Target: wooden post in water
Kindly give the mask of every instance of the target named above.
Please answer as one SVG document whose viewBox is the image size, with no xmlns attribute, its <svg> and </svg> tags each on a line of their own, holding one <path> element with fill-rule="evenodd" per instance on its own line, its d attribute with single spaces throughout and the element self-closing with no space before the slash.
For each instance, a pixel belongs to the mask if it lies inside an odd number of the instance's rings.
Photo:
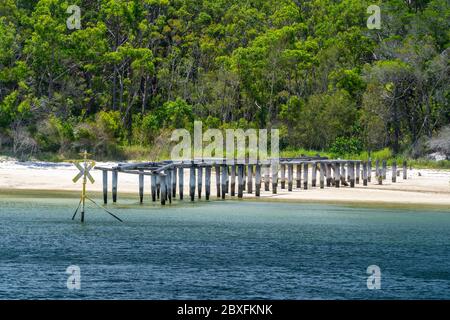
<svg viewBox="0 0 450 320">
<path fill-rule="evenodd" d="M 220 166 L 216 164 L 215 168 L 216 184 L 216 190 L 217 198 L 219 198 L 221 197 L 220 182 Z"/>
<path fill-rule="evenodd" d="M 166 178 L 165 174 L 161 174 L 163 175 L 159 175 L 160 194 L 161 205 L 165 205 L 166 203 Z"/>
<path fill-rule="evenodd" d="M 157 175 L 156 186 L 157 198 L 160 199 L 161 182 L 161 180 L 160 175 Z"/>
<path fill-rule="evenodd" d="M 225 199 L 225 197 L 227 189 L 227 185 L 228 167 L 225 165 L 223 165 L 222 168 L 222 175 L 221 186 L 222 188 L 221 193 L 222 199 Z"/>
<path fill-rule="evenodd" d="M 292 191 L 293 187 L 293 164 L 288 164 L 288 191 Z"/>
<path fill-rule="evenodd" d="M 406 180 L 407 178 L 407 163 L 406 161 L 407 160 L 403 161 L 403 179 Z"/>
<path fill-rule="evenodd" d="M 362 170 L 363 170 L 362 176 L 363 180 L 363 186 L 367 186 L 368 184 L 368 179 L 367 174 L 368 164 L 367 162 L 363 162 L 363 166 Z"/>
<path fill-rule="evenodd" d="M 152 174 L 151 179 L 151 191 L 152 201 L 155 202 L 156 200 L 156 177 L 157 179 L 156 175 Z"/>
<path fill-rule="evenodd" d="M 184 188 L 184 169 L 182 165 L 178 168 L 178 172 L 179 188 L 179 199 L 182 200 L 183 200 Z"/>
<path fill-rule="evenodd" d="M 172 202 L 172 170 L 170 169 L 165 172 L 166 174 L 166 196 L 170 205 Z"/>
<path fill-rule="evenodd" d="M 302 169 L 301 168 L 301 164 L 297 164 L 296 167 L 296 188 L 301 188 L 301 173 Z"/>
<path fill-rule="evenodd" d="M 230 185 L 230 168 L 227 164 L 225 167 L 225 173 L 226 171 L 225 177 L 226 181 L 225 188 L 225 193 L 227 194 L 229 193 Z"/>
<path fill-rule="evenodd" d="M 392 163 L 392 182 L 395 183 L 396 183 L 397 175 L 397 162 L 394 160 Z"/>
<path fill-rule="evenodd" d="M 144 172 L 143 170 L 139 170 L 139 196 L 141 205 L 143 203 L 144 191 Z"/>
<path fill-rule="evenodd" d="M 304 163 L 303 164 L 303 171 L 304 177 L 303 181 L 304 179 L 303 185 L 305 190 L 308 189 L 308 163 L 306 162 Z"/>
<path fill-rule="evenodd" d="M 281 164 L 281 173 L 280 171 L 281 177 L 280 176 L 281 182 L 281 189 L 285 189 L 285 180 L 286 180 L 285 176 L 286 166 L 285 164 Z"/>
<path fill-rule="evenodd" d="M 264 181 L 265 191 L 270 191 L 270 165 L 265 165 L 264 168 Z"/>
<path fill-rule="evenodd" d="M 278 174 L 278 167 L 276 163 L 274 161 L 271 165 L 272 181 L 272 194 L 276 194 L 277 192 Z"/>
<path fill-rule="evenodd" d="M 314 162 L 312 165 L 312 181 L 311 185 L 312 187 L 316 187 L 317 179 L 317 162 Z"/>
<path fill-rule="evenodd" d="M 326 167 L 326 163 L 322 162 L 320 162 L 320 188 L 323 189 L 324 189 L 325 185 L 324 177 L 325 175 Z"/>
<path fill-rule="evenodd" d="M 172 183 L 172 195 L 174 199 L 176 196 L 176 192 L 177 176 L 177 168 L 175 167 L 173 167 L 171 171 L 172 175 L 171 179 Z"/>
<path fill-rule="evenodd" d="M 246 172 L 246 167 L 244 164 L 243 171 L 243 189 L 245 192 L 246 188 L 247 175 Z"/>
<path fill-rule="evenodd" d="M 247 169 L 247 180 L 248 178 L 247 185 L 247 192 L 250 194 L 254 193 L 253 192 L 253 166 L 252 164 L 248 164 Z"/>
<path fill-rule="evenodd" d="M 231 166 L 230 189 L 231 187 L 230 194 L 231 196 L 235 196 L 235 192 L 236 176 L 236 165 L 232 164 Z"/>
<path fill-rule="evenodd" d="M 243 181 L 244 175 L 244 165 L 240 164 L 238 166 L 238 198 L 243 198 L 244 180 Z"/>
<path fill-rule="evenodd" d="M 353 188 L 355 187 L 355 163 L 354 161 L 350 161 L 349 163 L 348 161 L 348 169 L 349 173 L 350 187 Z"/>
<path fill-rule="evenodd" d="M 372 162 L 370 158 L 367 163 L 367 178 L 368 182 L 371 182 L 372 170 Z"/>
<path fill-rule="evenodd" d="M 261 184 L 261 166 L 260 164 L 256 164 L 255 167 L 255 194 L 258 198 L 260 196 Z"/>
<path fill-rule="evenodd" d="M 197 185 L 198 199 L 201 199 L 202 190 L 203 176 L 203 167 L 199 165 L 198 167 L 197 165 Z"/>
<path fill-rule="evenodd" d="M 388 161 L 384 160 L 382 162 L 382 176 L 383 180 L 386 180 L 387 168 L 387 162 Z"/>
<path fill-rule="evenodd" d="M 103 180 L 103 198 L 104 204 L 107 204 L 108 198 L 108 172 L 107 170 L 103 170 L 102 172 Z"/>
<path fill-rule="evenodd" d="M 116 170 L 112 171 L 112 193 L 113 203 L 116 203 L 117 201 L 117 195 L 118 177 L 118 172 L 119 171 Z"/>
<path fill-rule="evenodd" d="M 334 173 L 335 187 L 338 188 L 340 187 L 340 164 L 339 162 L 335 162 L 334 165 Z"/>
<path fill-rule="evenodd" d="M 195 171 L 195 167 L 193 163 L 190 166 L 190 193 L 189 191 L 191 201 L 194 201 L 195 195 L 195 186 L 196 180 Z"/>
<path fill-rule="evenodd" d="M 356 166 L 355 175 L 356 173 L 355 182 L 357 184 L 361 183 L 360 182 L 361 166 L 359 165 L 361 165 L 360 161 L 358 161 L 356 162 Z"/>
<path fill-rule="evenodd" d="M 206 200 L 209 200 L 210 196 L 211 180 L 211 171 L 212 167 L 209 165 L 207 165 L 205 169 L 205 196 Z"/>
</svg>

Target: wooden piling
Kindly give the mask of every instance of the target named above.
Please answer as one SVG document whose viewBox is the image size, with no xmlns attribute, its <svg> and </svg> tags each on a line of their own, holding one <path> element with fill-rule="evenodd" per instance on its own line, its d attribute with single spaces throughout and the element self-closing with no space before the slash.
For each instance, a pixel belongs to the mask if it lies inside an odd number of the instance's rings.
<svg viewBox="0 0 450 320">
<path fill-rule="evenodd" d="M 407 161 L 405 161 L 407 160 L 403 161 L 403 179 L 406 180 L 407 178 Z"/>
<path fill-rule="evenodd" d="M 324 177 L 325 175 L 326 167 L 326 163 L 322 162 L 318 165 L 320 165 L 320 188 L 323 189 L 324 189 L 325 185 Z"/>
<path fill-rule="evenodd" d="M 343 162 L 341 163 L 340 164 L 340 174 L 341 182 L 342 186 L 346 186 L 346 172 L 345 163 Z"/>
<path fill-rule="evenodd" d="M 197 169 L 197 187 L 198 199 L 201 199 L 202 195 L 202 191 L 203 175 L 203 168 L 200 166 L 198 166 Z"/>
<path fill-rule="evenodd" d="M 258 198 L 260 196 L 261 184 L 261 166 L 260 164 L 256 164 L 255 167 L 255 194 Z"/>
<path fill-rule="evenodd" d="M 228 167 L 225 165 L 223 165 L 222 168 L 222 172 L 221 189 L 221 193 L 222 199 L 225 199 L 227 188 L 226 183 L 227 185 Z"/>
<path fill-rule="evenodd" d="M 317 162 L 314 162 L 312 165 L 312 180 L 311 185 L 312 187 L 316 187 L 317 177 Z"/>
<path fill-rule="evenodd" d="M 102 172 L 103 180 L 103 198 L 104 204 L 107 204 L 108 198 L 108 172 L 107 170 L 103 170 Z"/>
<path fill-rule="evenodd" d="M 288 164 L 288 191 L 292 191 L 293 187 L 293 164 Z"/>
<path fill-rule="evenodd" d="M 387 174 L 387 162 L 388 161 L 384 160 L 382 162 L 382 176 L 383 180 L 386 180 Z"/>
<path fill-rule="evenodd" d="M 272 181 L 272 194 L 277 194 L 277 190 L 278 176 L 278 167 L 276 163 L 272 163 L 271 165 Z"/>
<path fill-rule="evenodd" d="M 371 182 L 372 170 L 372 162 L 370 158 L 367 163 L 367 178 L 368 182 Z"/>
<path fill-rule="evenodd" d="M 155 202 L 156 200 L 156 179 L 157 179 L 156 175 L 152 175 L 151 178 L 151 191 L 152 201 Z"/>
<path fill-rule="evenodd" d="M 334 165 L 334 173 L 335 187 L 338 188 L 340 187 L 340 163 L 338 162 L 336 162 L 332 165 Z"/>
<path fill-rule="evenodd" d="M 236 176 L 236 165 L 232 164 L 234 165 L 231 165 L 230 188 L 230 195 L 234 197 L 235 195 Z"/>
<path fill-rule="evenodd" d="M 196 181 L 195 168 L 194 164 L 191 164 L 190 169 L 190 189 L 189 195 L 190 193 L 190 200 L 193 201 L 194 201 L 195 195 L 195 185 Z"/>
<path fill-rule="evenodd" d="M 355 165 L 356 165 L 355 173 L 356 175 L 355 179 L 355 183 L 358 184 L 360 183 L 361 168 L 361 164 L 358 160 Z"/>
<path fill-rule="evenodd" d="M 211 180 L 211 169 L 212 167 L 208 165 L 205 169 L 205 196 L 206 200 L 209 200 L 210 196 Z"/>
<path fill-rule="evenodd" d="M 270 165 L 266 165 L 265 167 L 264 165 L 264 181 L 265 191 L 270 191 Z"/>
<path fill-rule="evenodd" d="M 166 200 L 168 200 L 170 205 L 172 202 L 172 169 L 170 169 L 165 172 L 166 174 L 166 198 L 167 196 Z"/>
<path fill-rule="evenodd" d="M 349 162 L 348 163 L 349 179 L 350 183 L 350 187 L 353 188 L 355 187 L 355 162 L 353 161 L 351 161 Z"/>
<path fill-rule="evenodd" d="M 392 163 L 392 182 L 395 183 L 396 183 L 397 177 L 397 162 L 394 160 Z"/>
<path fill-rule="evenodd" d="M 303 171 L 304 177 L 303 181 L 304 179 L 303 185 L 305 190 L 309 189 L 308 188 L 308 173 L 309 169 L 308 168 L 308 163 L 306 162 L 304 163 L 303 164 Z"/>
<path fill-rule="evenodd" d="M 230 168 L 227 164 L 225 167 L 225 173 L 226 171 L 225 178 L 226 181 L 225 186 L 225 193 L 227 194 L 229 193 L 230 185 Z"/>
<path fill-rule="evenodd" d="M 158 181 L 159 179 L 160 193 L 160 197 L 161 205 L 165 205 L 166 203 L 166 176 L 164 175 L 160 175 Z"/>
<path fill-rule="evenodd" d="M 181 165 L 178 169 L 178 173 L 179 191 L 179 199 L 182 200 L 183 200 L 184 188 L 184 169 Z"/>
<path fill-rule="evenodd" d="M 119 171 L 116 170 L 112 171 L 112 193 L 113 203 L 116 203 L 117 201 L 117 194 L 118 176 L 118 172 Z"/>
<path fill-rule="evenodd" d="M 240 164 L 238 166 L 238 198 L 243 198 L 244 180 L 244 165 Z"/>
<path fill-rule="evenodd" d="M 143 170 L 139 170 L 139 197 L 141 205 L 143 203 L 144 191 L 144 172 Z"/>
<path fill-rule="evenodd" d="M 246 167 L 244 164 L 243 169 L 243 191 L 247 190 L 246 189 L 247 173 L 246 175 L 247 169 L 246 171 Z"/>
<path fill-rule="evenodd" d="M 248 164 L 247 169 L 247 190 L 248 194 L 252 194 L 253 192 L 253 166 L 252 164 Z"/>
<path fill-rule="evenodd" d="M 281 164 L 281 169 L 280 173 L 281 177 L 280 176 L 281 185 L 281 189 L 285 189 L 285 182 L 286 178 L 285 176 L 286 170 L 286 166 L 285 164 Z"/>
<path fill-rule="evenodd" d="M 157 198 L 160 199 L 161 182 L 161 180 L 160 175 L 158 175 L 156 181 L 156 186 Z"/>
<path fill-rule="evenodd" d="M 220 166 L 218 165 L 215 166 L 216 185 L 216 192 L 217 198 L 220 198 L 221 196 L 221 186 L 220 179 L 221 181 L 220 174 Z"/>
<path fill-rule="evenodd" d="M 296 169 L 296 188 L 301 188 L 301 173 L 302 169 L 301 168 L 301 164 L 297 164 Z"/>
<path fill-rule="evenodd" d="M 327 187 L 331 187 L 332 181 L 332 177 L 331 173 L 332 171 L 332 167 L 331 163 L 326 163 L 326 185 Z"/>
<path fill-rule="evenodd" d="M 368 170 L 368 164 L 367 162 L 363 162 L 363 166 L 362 170 L 363 170 L 362 176 L 363 180 L 363 186 L 367 186 L 368 184 L 368 173 L 367 168 Z"/>
<path fill-rule="evenodd" d="M 172 177 L 171 175 L 172 187 L 172 197 L 174 198 L 176 197 L 176 193 L 177 177 L 177 168 L 175 167 L 173 167 L 171 171 Z"/>
</svg>

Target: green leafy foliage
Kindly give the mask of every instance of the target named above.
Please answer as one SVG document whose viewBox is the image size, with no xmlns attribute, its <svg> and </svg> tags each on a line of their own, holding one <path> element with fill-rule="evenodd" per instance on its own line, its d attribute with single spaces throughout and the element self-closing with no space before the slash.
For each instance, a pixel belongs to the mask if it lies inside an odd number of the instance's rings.
<svg viewBox="0 0 450 320">
<path fill-rule="evenodd" d="M 254 0 L 250 1 L 230 0 L 98 0 L 43 0 L 25 1 L 3 0 L 0 4 L 0 133 L 3 138 L 2 150 L 15 150 L 14 138 L 28 136 L 33 151 L 71 155 L 86 147 L 100 156 L 113 156 L 133 150 L 140 154 L 143 149 L 165 144 L 164 140 L 174 128 L 192 129 L 194 119 L 203 121 L 203 128 L 279 128 L 281 132 L 281 147 L 287 150 L 329 150 L 337 154 L 353 154 L 363 150 L 391 150 L 394 155 L 404 154 L 419 156 L 428 150 L 426 142 L 450 123 L 449 90 L 449 31 L 450 11 L 446 0 L 403 1 L 391 0 L 373 2 L 357 0 Z M 366 27 L 367 7 L 377 2 L 382 8 L 381 30 L 370 30 Z M 66 28 L 67 9 L 72 3 L 81 7 L 82 27 L 79 31 Z"/>
</svg>

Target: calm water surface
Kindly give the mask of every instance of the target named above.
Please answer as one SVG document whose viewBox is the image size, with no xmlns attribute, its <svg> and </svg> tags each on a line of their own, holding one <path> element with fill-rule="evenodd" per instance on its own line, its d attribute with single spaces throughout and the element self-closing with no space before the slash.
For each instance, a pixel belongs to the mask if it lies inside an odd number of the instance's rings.
<svg viewBox="0 0 450 320">
<path fill-rule="evenodd" d="M 143 206 L 121 199 L 123 206 L 107 206 L 126 222 L 120 223 L 99 209 L 89 208 L 85 225 L 70 219 L 78 200 L 70 199 L 25 199 L 0 197 L 0 299 L 307 299 L 427 299 L 450 299 L 450 211 L 362 208 L 328 205 L 295 204 L 237 201 L 177 204 L 163 208 L 149 204 Z M 68 291 L 66 267 L 77 264 L 81 270 L 81 290 Z M 381 269 L 381 290 L 367 290 L 367 269 L 368 265 L 378 265 Z"/>
</svg>

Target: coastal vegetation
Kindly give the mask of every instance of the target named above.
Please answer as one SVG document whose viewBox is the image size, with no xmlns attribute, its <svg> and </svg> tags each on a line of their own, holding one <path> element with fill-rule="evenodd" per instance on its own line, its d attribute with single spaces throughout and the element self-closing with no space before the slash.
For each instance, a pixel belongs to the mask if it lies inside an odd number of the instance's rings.
<svg viewBox="0 0 450 320">
<path fill-rule="evenodd" d="M 449 60 L 450 10 L 448 0 L 396 0 L 374 1 L 348 0 L 200 0 L 1 0 L 0 8 L 0 153 L 23 159 L 30 157 L 54 160 L 70 159 L 86 148 L 99 159 L 158 159 L 167 157 L 171 131 L 176 128 L 192 129 L 194 120 L 202 120 L 204 128 L 276 128 L 280 130 L 281 156 L 318 153 L 334 157 L 396 159 L 414 159 L 413 164 L 436 167 L 449 167 L 450 147 Z M 381 29 L 369 29 L 367 7 L 374 4 L 381 7 Z M 67 25 L 69 5 L 77 5 L 81 10 L 80 28 L 71 30 Z M 425 160 L 432 152 L 448 158 L 439 162 Z"/>
</svg>

